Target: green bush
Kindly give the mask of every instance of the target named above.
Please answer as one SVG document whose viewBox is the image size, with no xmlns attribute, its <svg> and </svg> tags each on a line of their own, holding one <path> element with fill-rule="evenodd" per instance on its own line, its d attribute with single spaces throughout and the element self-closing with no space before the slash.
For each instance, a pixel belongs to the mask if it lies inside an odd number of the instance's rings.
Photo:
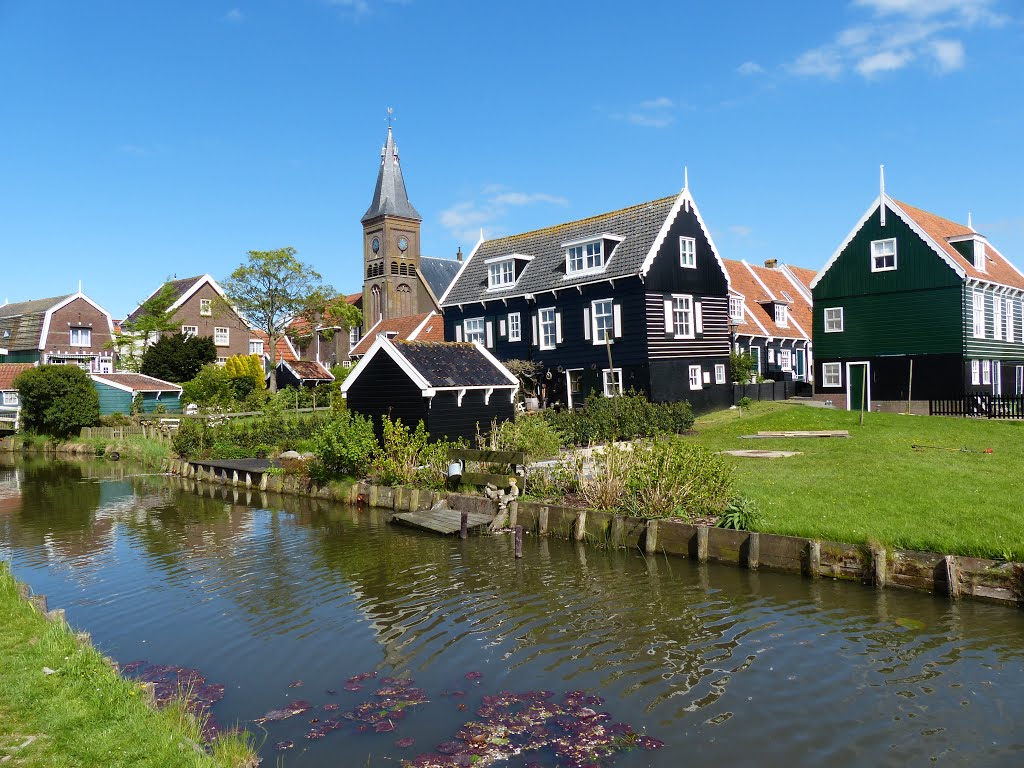
<svg viewBox="0 0 1024 768">
<path fill-rule="evenodd" d="M 447 451 L 462 444 L 443 441 L 430 442 L 422 420 L 413 431 L 398 418 L 393 422 L 386 414 L 382 418 L 383 442 L 374 455 L 372 466 L 372 475 L 375 480 L 386 485 L 403 485 L 410 484 L 442 490 L 447 479 Z"/>
<path fill-rule="evenodd" d="M 546 410 L 543 415 L 567 443 L 579 446 L 648 437 L 666 433 L 677 434 L 685 432 L 692 428 L 694 417 L 689 402 L 651 403 L 644 394 L 631 390 L 625 394 L 615 397 L 606 397 L 595 394 L 588 396 L 584 408 L 558 411 Z"/>
<path fill-rule="evenodd" d="M 540 461 L 557 455 L 563 443 L 563 439 L 558 430 L 540 414 L 520 414 L 513 420 L 506 420 L 499 425 L 494 421 L 487 436 L 477 437 L 481 448 L 498 451 L 521 451 L 526 453 L 528 461 Z"/>
<path fill-rule="evenodd" d="M 749 352 L 742 352 L 732 351 L 730 354 L 730 368 L 731 376 L 730 381 L 742 384 L 748 384 L 752 382 L 757 374 L 757 362 Z"/>
<path fill-rule="evenodd" d="M 126 414 L 119 412 L 100 416 L 98 420 L 98 426 L 105 427 L 119 427 L 131 425 L 132 419 Z"/>
<path fill-rule="evenodd" d="M 758 507 L 754 501 L 744 496 L 737 496 L 728 505 L 717 520 L 716 527 L 750 531 L 756 528 L 760 514 Z"/>
<path fill-rule="evenodd" d="M 194 403 L 203 408 L 214 408 L 226 410 L 230 410 L 235 401 L 235 393 L 232 387 L 232 379 L 225 367 L 212 364 L 203 367 L 194 378 L 182 385 L 181 403 Z"/>
<path fill-rule="evenodd" d="M 313 452 L 318 456 L 311 469 L 312 476 L 319 480 L 326 480 L 345 475 L 363 477 L 368 473 L 374 453 L 378 447 L 371 420 L 360 414 L 346 411 L 340 413 L 317 429 L 313 436 Z"/>
<path fill-rule="evenodd" d="M 197 419 L 183 419 L 178 430 L 172 438 L 172 446 L 178 454 L 187 457 L 226 458 L 263 457 L 275 451 L 299 450 L 312 445 L 313 436 L 326 419 L 318 414 L 302 414 L 298 415 L 249 418 L 209 425 Z"/>
<path fill-rule="evenodd" d="M 44 365 L 22 372 L 13 382 L 22 406 L 22 416 L 24 427 L 28 430 L 59 437 L 77 436 L 82 427 L 95 425 L 99 418 L 99 397 L 88 374 L 76 365 Z"/>
<path fill-rule="evenodd" d="M 205 425 L 194 419 L 182 419 L 179 428 L 172 436 L 171 443 L 173 448 L 178 455 L 187 458 L 199 458 L 205 449 Z"/>
</svg>

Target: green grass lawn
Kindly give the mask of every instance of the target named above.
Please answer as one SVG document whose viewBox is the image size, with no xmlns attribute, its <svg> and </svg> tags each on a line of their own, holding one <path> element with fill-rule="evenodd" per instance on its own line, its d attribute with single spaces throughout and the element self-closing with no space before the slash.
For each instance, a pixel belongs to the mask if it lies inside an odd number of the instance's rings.
<svg viewBox="0 0 1024 768">
<path fill-rule="evenodd" d="M 756 502 L 761 512 L 759 531 L 854 543 L 876 542 L 899 548 L 1024 561 L 1024 423 L 868 413 L 860 427 L 859 414 L 787 403 L 756 403 L 751 411 L 721 411 L 697 419 L 694 440 L 713 450 L 750 449 L 798 450 L 804 455 L 782 459 L 725 458 L 734 465 L 736 489 Z M 762 431 L 844 429 L 852 434 L 848 439 L 770 439 L 742 440 L 738 436 Z M 958 450 L 911 449 L 913 443 Z"/>
</svg>

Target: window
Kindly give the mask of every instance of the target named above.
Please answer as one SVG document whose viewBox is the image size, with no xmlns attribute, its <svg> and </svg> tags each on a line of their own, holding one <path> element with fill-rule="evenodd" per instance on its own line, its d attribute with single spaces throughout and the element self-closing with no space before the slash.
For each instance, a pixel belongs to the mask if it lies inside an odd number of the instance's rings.
<svg viewBox="0 0 1024 768">
<path fill-rule="evenodd" d="M 73 327 L 69 329 L 69 342 L 70 346 L 87 347 L 91 346 L 91 328 Z"/>
<path fill-rule="evenodd" d="M 743 311 L 743 300 L 738 297 L 729 297 L 729 315 L 731 319 L 738 322 L 742 322 L 744 314 Z"/>
<path fill-rule="evenodd" d="M 982 385 L 991 385 L 991 365 L 989 360 L 985 360 L 981 362 L 982 376 Z"/>
<path fill-rule="evenodd" d="M 216 362 L 217 366 L 225 366 L 227 361 L 227 357 L 217 357 Z"/>
<path fill-rule="evenodd" d="M 993 339 L 998 340 L 1002 340 L 1003 326 L 1003 317 L 1002 313 L 1003 305 L 1002 298 L 998 296 L 993 296 Z"/>
<path fill-rule="evenodd" d="M 249 355 L 263 355 L 264 351 L 264 345 L 263 340 L 250 340 L 249 345 Z"/>
<path fill-rule="evenodd" d="M 343 368 L 347 369 L 352 367 L 352 363 L 351 360 L 343 360 L 342 363 Z"/>
<path fill-rule="evenodd" d="M 767 362 L 771 364 L 775 364 L 775 352 L 774 348 L 769 347 L 767 350 Z"/>
<path fill-rule="evenodd" d="M 844 330 L 844 315 L 842 307 L 824 308 L 824 330 L 826 333 L 841 332 Z"/>
<path fill-rule="evenodd" d="M 226 327 L 215 327 L 213 336 L 215 345 L 218 346 L 229 346 L 229 329 Z"/>
<path fill-rule="evenodd" d="M 690 237 L 681 237 L 679 238 L 680 248 L 680 266 L 684 268 L 696 269 L 695 252 L 695 239 Z"/>
<path fill-rule="evenodd" d="M 975 240 L 974 245 L 974 267 L 980 271 L 985 271 L 986 251 L 986 244 L 980 240 Z"/>
<path fill-rule="evenodd" d="M 463 327 L 463 339 L 467 342 L 478 342 L 482 344 L 485 342 L 485 322 L 483 317 L 477 318 L 468 318 L 464 320 Z"/>
<path fill-rule="evenodd" d="M 974 291 L 972 304 L 973 320 L 973 334 L 975 338 L 985 338 L 985 304 L 984 293 L 980 291 Z"/>
<path fill-rule="evenodd" d="M 886 240 L 871 241 L 871 271 L 875 272 L 882 271 L 896 270 L 896 241 L 894 237 Z"/>
<path fill-rule="evenodd" d="M 691 365 L 689 368 L 689 388 L 692 390 L 698 390 L 702 388 L 701 365 Z"/>
<path fill-rule="evenodd" d="M 604 265 L 603 240 L 570 246 L 567 251 L 567 273 L 570 274 L 601 269 Z"/>
<path fill-rule="evenodd" d="M 198 335 L 198 327 L 193 325 L 183 325 L 181 328 L 181 332 L 183 336 L 188 337 L 194 337 Z"/>
<path fill-rule="evenodd" d="M 554 349 L 557 343 L 557 321 L 556 310 L 553 308 L 541 308 L 538 313 L 540 334 L 539 345 L 540 349 Z"/>
<path fill-rule="evenodd" d="M 1020 395 L 1024 394 L 1024 366 L 1016 366 L 1015 371 L 1015 394 Z"/>
<path fill-rule="evenodd" d="M 200 316 L 212 316 L 212 299 L 200 299 Z"/>
<path fill-rule="evenodd" d="M 361 338 L 360 329 L 359 327 L 354 327 L 349 329 L 349 345 L 350 349 L 356 346 Z"/>
<path fill-rule="evenodd" d="M 715 364 L 715 384 L 726 384 L 726 366 L 723 364 Z"/>
<path fill-rule="evenodd" d="M 1001 299 L 1003 303 L 1004 333 L 1003 338 L 1007 341 L 1014 341 L 1015 329 L 1014 302 L 1008 298 Z"/>
<path fill-rule="evenodd" d="M 671 331 L 676 338 L 694 338 L 693 300 L 691 296 L 673 296 L 670 303 Z"/>
<path fill-rule="evenodd" d="M 2 404 L 5 406 L 19 406 L 19 400 L 17 392 L 8 392 L 3 392 Z M 1018 371 L 1020 370 L 1018 367 Z"/>
<path fill-rule="evenodd" d="M 778 355 L 778 360 L 780 368 L 785 371 L 791 370 L 791 350 L 785 349 L 780 349 Z"/>
<path fill-rule="evenodd" d="M 592 301 L 591 308 L 592 337 L 594 344 L 606 344 L 614 332 L 614 314 L 613 303 L 611 299 Z"/>
<path fill-rule="evenodd" d="M 823 363 L 822 368 L 823 387 L 841 387 L 841 363 L 835 362 L 830 363 Z"/>
<path fill-rule="evenodd" d="M 517 313 L 509 313 L 507 317 L 508 341 L 513 342 L 513 341 L 517 342 L 521 340 L 521 320 L 520 313 L 516 312 Z"/>
<path fill-rule="evenodd" d="M 603 394 L 607 397 L 623 394 L 622 381 L 622 372 L 620 368 L 614 369 L 605 369 L 602 371 L 603 387 Z"/>
<path fill-rule="evenodd" d="M 488 264 L 488 289 L 496 289 L 506 287 L 513 285 L 515 281 L 514 262 L 510 259 L 500 261 Z"/>
<path fill-rule="evenodd" d="M 980 385 L 980 361 L 976 360 L 971 360 L 971 381 L 972 385 Z"/>
<path fill-rule="evenodd" d="M 788 324 L 788 305 L 775 303 L 774 308 L 774 316 L 776 324 L 781 327 L 786 327 Z"/>
</svg>

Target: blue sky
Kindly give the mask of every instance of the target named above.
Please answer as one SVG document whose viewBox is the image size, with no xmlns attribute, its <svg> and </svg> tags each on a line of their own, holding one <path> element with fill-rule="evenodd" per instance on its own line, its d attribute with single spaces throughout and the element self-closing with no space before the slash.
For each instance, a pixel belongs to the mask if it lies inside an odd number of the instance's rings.
<svg viewBox="0 0 1024 768">
<path fill-rule="evenodd" d="M 833 2 L 447 2 L 443 0 L 146 0 L 0 0 L 0 66 L 5 74 L 0 110 L 0 302 L 68 293 L 82 280 L 86 292 L 121 318 L 170 274 L 227 276 L 247 252 L 291 245 L 338 290 L 361 289 L 361 216 L 370 202 L 390 107 L 410 198 L 423 217 L 423 253 L 442 257 L 472 249 L 481 226 L 490 237 L 597 214 L 679 191 L 687 165 L 691 189 L 725 258 L 774 259 L 818 269 L 876 196 L 879 163 L 884 163 L 889 194 L 962 223 L 972 210 L 975 227 L 1024 269 L 1024 12 L 1018 0 L 845 0 Z"/>
</svg>

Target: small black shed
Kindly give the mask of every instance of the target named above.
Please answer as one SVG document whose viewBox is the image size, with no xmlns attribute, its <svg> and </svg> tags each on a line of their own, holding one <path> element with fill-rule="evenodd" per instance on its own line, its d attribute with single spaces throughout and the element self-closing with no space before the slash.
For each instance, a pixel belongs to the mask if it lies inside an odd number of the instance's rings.
<svg viewBox="0 0 1024 768">
<path fill-rule="evenodd" d="M 381 416 L 385 414 L 413 427 L 422 419 L 431 438 L 466 439 L 472 446 L 479 424 L 480 432 L 488 431 L 494 419 L 499 423 L 514 418 L 518 379 L 485 349 L 477 343 L 436 342 L 395 340 L 380 336 L 342 385 L 341 392 L 351 410 L 372 417 L 379 438 L 381 429 Z"/>
</svg>

